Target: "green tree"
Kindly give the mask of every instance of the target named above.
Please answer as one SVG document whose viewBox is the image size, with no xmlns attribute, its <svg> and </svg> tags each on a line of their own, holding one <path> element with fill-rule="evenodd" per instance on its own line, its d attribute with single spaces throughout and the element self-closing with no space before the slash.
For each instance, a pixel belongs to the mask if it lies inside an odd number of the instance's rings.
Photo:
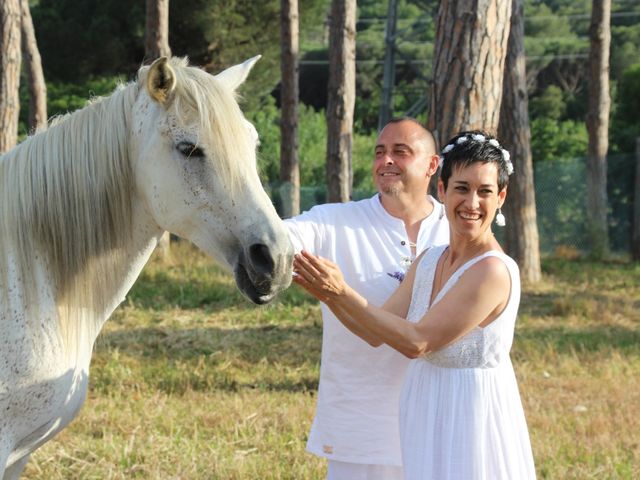
<svg viewBox="0 0 640 480">
<path fill-rule="evenodd" d="M 435 25 L 432 19 L 437 10 L 438 2 L 431 0 L 417 2 L 399 0 L 398 4 L 395 79 L 393 106 L 395 116 L 404 114 L 415 104 L 429 87 L 427 79 L 431 73 L 435 36 Z M 382 63 L 385 54 L 384 33 L 386 25 L 387 3 L 374 0 L 360 0 L 358 4 L 360 21 L 357 26 L 357 58 L 362 60 L 357 65 L 357 81 L 358 100 L 356 104 L 355 116 L 358 127 L 365 133 L 374 132 L 377 126 L 380 108 L 383 67 Z M 424 115 L 426 112 L 417 112 L 414 116 Z"/>
<path fill-rule="evenodd" d="M 636 23 L 631 25 L 612 26 L 611 35 L 612 33 L 612 45 L 615 47 L 611 49 L 611 74 L 613 78 L 620 78 L 626 70 L 640 58 L 640 23 Z"/>
<path fill-rule="evenodd" d="M 536 118 L 543 117 L 553 120 L 560 120 L 564 115 L 566 111 L 566 105 L 562 90 L 558 87 L 554 85 L 551 85 L 546 88 L 542 94 L 538 96 L 530 102 L 529 107 L 530 114 Z"/>
<path fill-rule="evenodd" d="M 90 77 L 98 75 L 131 74 L 139 67 L 144 56 L 145 2 L 127 2 L 123 0 L 86 0 L 79 2 L 72 0 L 40 0 L 38 4 L 33 6 L 32 13 L 37 39 L 40 46 L 46 79 L 72 83 L 81 83 Z"/>
<path fill-rule="evenodd" d="M 567 120 L 559 121 L 545 117 L 538 117 L 531 120 L 531 141 L 532 157 L 534 162 L 541 162 L 562 159 L 570 159 L 585 156 L 588 143 L 586 127 L 582 121 Z"/>
<path fill-rule="evenodd" d="M 640 134 L 640 118 L 637 113 L 640 112 L 640 63 L 636 63 L 624 71 L 619 82 L 617 91 L 613 118 L 610 133 L 612 144 L 612 151 L 617 152 L 633 152 L 635 148 L 635 140 Z"/>
<path fill-rule="evenodd" d="M 144 55 L 145 3 L 122 0 L 40 0 L 39 4 L 33 7 L 32 13 L 43 60 L 45 73 L 48 79 L 71 83 L 81 83 L 95 76 L 122 74 L 132 76 L 142 63 Z M 279 81 L 279 0 L 268 0 L 257 2 L 250 0 L 179 0 L 169 4 L 169 42 L 174 55 L 188 56 L 194 64 L 201 65 L 213 73 L 260 53 L 264 57 L 256 66 L 242 90 L 246 108 L 257 108 L 262 97 L 270 94 Z M 300 0 L 301 33 L 321 15 L 325 5 L 325 0 Z"/>
<path fill-rule="evenodd" d="M 299 118 L 300 183 L 303 187 L 324 187 L 324 179 L 326 152 L 326 141 L 327 129 L 324 111 L 317 111 L 313 108 L 300 103 Z M 260 144 L 258 152 L 258 162 L 261 178 L 264 184 L 275 185 L 279 182 L 280 113 L 271 96 L 261 108 L 247 112 L 247 117 L 255 126 L 260 135 Z M 371 170 L 375 140 L 375 133 L 369 134 L 361 134 L 355 133 L 353 141 L 353 168 L 354 190 L 372 191 Z"/>
</svg>

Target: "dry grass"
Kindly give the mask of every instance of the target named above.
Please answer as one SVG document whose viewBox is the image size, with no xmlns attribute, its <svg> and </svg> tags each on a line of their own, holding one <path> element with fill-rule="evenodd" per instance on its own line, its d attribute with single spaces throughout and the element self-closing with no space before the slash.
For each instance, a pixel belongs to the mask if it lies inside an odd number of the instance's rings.
<svg viewBox="0 0 640 480">
<path fill-rule="evenodd" d="M 324 462 L 303 451 L 315 404 L 321 335 L 318 305 L 297 289 L 289 289 L 276 304 L 265 308 L 252 307 L 238 295 L 230 279 L 188 245 L 174 247 L 174 264 L 166 266 L 154 259 L 100 337 L 94 353 L 90 391 L 81 415 L 59 436 L 36 452 L 25 470 L 24 479 L 319 479 L 324 477 Z M 546 261 L 544 283 L 526 289 L 512 353 L 529 425 L 539 479 L 640 479 L 640 283 L 640 264 L 603 265 L 577 261 Z"/>
<path fill-rule="evenodd" d="M 606 265 L 583 262 L 550 261 L 545 263 L 545 280 L 543 284 L 526 290 L 521 308 L 513 354 L 530 430 L 539 477 L 553 479 L 632 479 L 640 477 L 640 387 L 640 264 Z"/>
</svg>

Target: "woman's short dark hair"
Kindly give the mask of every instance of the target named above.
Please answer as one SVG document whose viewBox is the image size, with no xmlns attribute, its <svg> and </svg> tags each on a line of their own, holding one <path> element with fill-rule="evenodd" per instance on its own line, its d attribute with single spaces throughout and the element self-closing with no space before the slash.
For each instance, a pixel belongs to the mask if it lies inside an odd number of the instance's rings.
<svg viewBox="0 0 640 480">
<path fill-rule="evenodd" d="M 442 165 L 440 176 L 446 190 L 450 178 L 455 168 L 463 168 L 475 162 L 490 163 L 496 163 L 498 174 L 498 188 L 501 192 L 508 184 L 509 175 L 514 171 L 511 163 L 509 153 L 503 149 L 493 136 L 481 130 L 473 130 L 459 133 L 447 142 L 441 153 Z"/>
</svg>

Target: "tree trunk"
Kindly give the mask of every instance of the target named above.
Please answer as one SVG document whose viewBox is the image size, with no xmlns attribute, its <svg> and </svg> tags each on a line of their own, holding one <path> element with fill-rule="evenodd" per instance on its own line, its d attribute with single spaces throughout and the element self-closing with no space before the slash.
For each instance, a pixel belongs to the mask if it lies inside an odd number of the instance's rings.
<svg viewBox="0 0 640 480">
<path fill-rule="evenodd" d="M 145 58 L 149 63 L 161 56 L 171 56 L 171 51 L 169 45 L 168 35 L 169 31 L 169 0 L 146 0 L 146 15 L 145 38 Z"/>
<path fill-rule="evenodd" d="M 541 271 L 532 160 L 530 127 L 529 123 L 524 44 L 524 9 L 523 0 L 513 0 L 510 31 L 504 77 L 504 89 L 499 122 L 499 138 L 505 148 L 510 151 L 515 170 L 514 174 L 510 177 L 507 200 L 504 207 L 505 215 L 508 220 L 505 229 L 506 250 L 518 263 L 523 281 L 530 283 L 538 282 L 541 278 Z"/>
<path fill-rule="evenodd" d="M 355 34 L 356 0 L 332 0 L 331 7 L 329 50 L 329 75 L 327 117 L 327 162 L 326 166 L 327 182 L 327 202 L 344 202 L 350 200 L 352 184 L 352 167 L 351 163 L 352 143 L 353 117 L 355 102 Z"/>
<path fill-rule="evenodd" d="M 383 81 L 382 94 L 378 124 L 378 131 L 379 133 L 393 116 L 393 91 L 395 83 L 395 62 L 396 40 L 397 10 L 398 9 L 397 0 L 388 0 L 388 6 L 386 24 L 384 35 L 385 42 L 385 54 L 383 74 Z"/>
<path fill-rule="evenodd" d="M 22 52 L 24 59 L 26 75 L 28 79 L 29 99 L 29 133 L 45 129 L 47 125 L 47 90 L 39 51 L 35 35 L 33 23 L 30 12 L 28 0 L 21 0 L 21 14 Z"/>
<path fill-rule="evenodd" d="M 636 165 L 634 191 L 633 223 L 632 221 L 633 228 L 632 235 L 632 258 L 636 261 L 640 261 L 640 136 L 636 140 L 636 148 L 635 155 Z"/>
<path fill-rule="evenodd" d="M 504 68 L 510 26 L 511 0 L 442 0 L 439 6 L 433 70 L 433 87 L 431 91 L 431 108 L 428 125 L 441 145 L 461 130 L 482 129 L 492 133 L 497 132 L 503 86 Z"/>
<path fill-rule="evenodd" d="M 0 51 L 1 55 L 0 62 L 0 153 L 3 153 L 15 146 L 17 141 L 19 110 L 19 88 L 21 57 L 21 16 L 19 0 L 3 0 L 0 4 Z"/>
<path fill-rule="evenodd" d="M 298 106 L 299 86 L 298 82 L 299 70 L 299 25 L 298 0 L 281 0 L 281 114 L 280 171 L 280 178 L 281 182 L 280 195 L 282 202 L 282 215 L 286 218 L 300 214 L 300 182 L 298 152 Z"/>
<path fill-rule="evenodd" d="M 145 50 L 145 58 L 147 62 L 151 62 L 156 59 L 162 56 L 170 56 L 171 52 L 168 41 L 169 27 L 169 0 L 146 0 Z M 164 232 L 158 243 L 158 248 L 160 255 L 164 260 L 168 260 L 170 253 L 170 232 Z"/>
<path fill-rule="evenodd" d="M 590 30 L 589 77 L 589 105 L 586 123 L 589 137 L 588 152 L 587 185 L 587 205 L 589 213 L 589 232 L 591 243 L 591 253 L 594 258 L 601 259 L 608 255 L 609 248 L 607 218 L 607 168 L 608 132 L 610 105 L 609 84 L 609 51 L 611 39 L 610 25 L 611 7 L 611 0 L 593 0 Z"/>
</svg>

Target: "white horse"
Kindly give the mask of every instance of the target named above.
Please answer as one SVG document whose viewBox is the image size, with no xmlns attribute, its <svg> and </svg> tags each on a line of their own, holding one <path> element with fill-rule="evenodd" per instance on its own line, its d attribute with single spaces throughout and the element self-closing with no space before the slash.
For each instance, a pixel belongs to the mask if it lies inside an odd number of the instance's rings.
<svg viewBox="0 0 640 480">
<path fill-rule="evenodd" d="M 214 76 L 187 65 L 186 59 L 161 59 L 139 71 L 137 80 L 116 90 L 113 94 L 59 120 L 46 131 L 33 136 L 0 159 L 0 479 L 18 478 L 31 453 L 72 421 L 85 399 L 92 346 L 104 323 L 125 296 L 146 263 L 164 229 L 188 239 L 232 269 L 239 289 L 256 304 L 266 303 L 290 284 L 292 251 L 288 236 L 258 178 L 256 163 L 257 132 L 243 116 L 234 97 L 234 91 L 244 81 L 258 56 Z"/>
</svg>

